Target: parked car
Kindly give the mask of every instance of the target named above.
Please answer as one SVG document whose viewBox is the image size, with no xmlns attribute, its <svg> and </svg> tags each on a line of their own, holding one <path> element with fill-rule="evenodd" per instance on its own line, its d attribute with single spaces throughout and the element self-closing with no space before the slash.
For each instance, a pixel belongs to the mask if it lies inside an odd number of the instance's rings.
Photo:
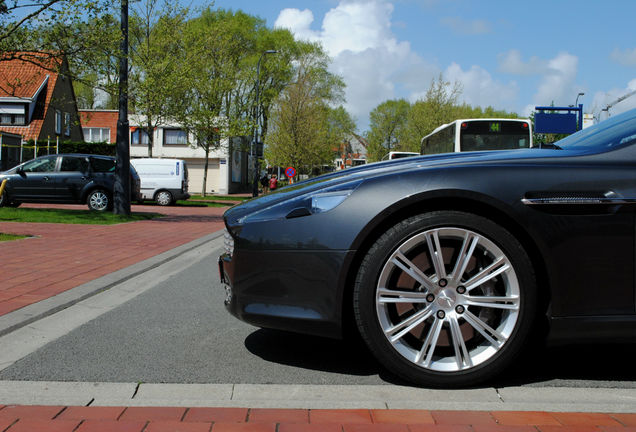
<svg viewBox="0 0 636 432">
<path fill-rule="evenodd" d="M 553 149 L 530 149 L 446 154 L 406 158 L 358 167 L 305 181 L 225 211 L 225 252 L 219 259 L 221 279 L 226 289 L 226 306 L 232 314 L 253 325 L 331 337 L 342 337 L 351 321 L 374 355 L 389 372 L 418 385 L 437 387 L 469 386 L 488 380 L 512 365 L 533 340 L 547 338 L 554 343 L 635 341 L 636 331 L 635 271 L 636 155 L 636 109 L 597 124 L 557 142 Z"/>
<path fill-rule="evenodd" d="M 4 178 L 8 180 L 3 194 L 0 198 L 0 206 L 11 206 L 16 207 L 25 202 L 46 203 L 86 203 L 91 210 L 102 211 L 112 208 L 116 161 L 115 157 L 85 154 L 56 154 L 39 157 L 28 161 L 0 174 L 0 183 Z M 140 188 L 139 177 L 133 167 L 131 167 L 131 201 L 139 200 Z"/>
<path fill-rule="evenodd" d="M 188 168 L 186 162 L 182 160 L 176 159 L 141 158 L 139 159 L 132 159 L 131 163 L 135 168 L 140 178 L 141 184 L 141 200 L 154 200 L 158 204 L 164 206 L 174 204 L 175 201 L 188 199 L 190 195 L 188 192 Z"/>
</svg>

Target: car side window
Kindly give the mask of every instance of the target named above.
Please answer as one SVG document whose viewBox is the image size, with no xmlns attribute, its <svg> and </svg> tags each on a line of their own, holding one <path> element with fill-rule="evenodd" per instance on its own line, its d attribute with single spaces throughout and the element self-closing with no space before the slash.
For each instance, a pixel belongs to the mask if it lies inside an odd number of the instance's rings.
<svg viewBox="0 0 636 432">
<path fill-rule="evenodd" d="M 81 157 L 63 156 L 61 164 L 60 171 L 65 172 L 83 172 L 81 173 L 87 172 L 88 168 L 88 163 L 85 157 Z"/>
<path fill-rule="evenodd" d="M 115 172 L 115 166 L 116 162 L 114 159 L 102 158 L 91 158 L 91 166 L 94 172 L 102 172 L 100 173 L 109 172 Z"/>
<path fill-rule="evenodd" d="M 35 159 L 24 164 L 21 171 L 28 172 L 51 172 L 55 171 L 57 156 L 50 156 L 52 157 L 41 158 Z"/>
</svg>

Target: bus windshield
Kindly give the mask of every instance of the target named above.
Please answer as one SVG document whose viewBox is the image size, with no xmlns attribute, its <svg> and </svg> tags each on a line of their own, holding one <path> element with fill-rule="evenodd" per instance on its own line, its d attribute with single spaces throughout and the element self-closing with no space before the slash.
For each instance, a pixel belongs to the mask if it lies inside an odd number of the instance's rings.
<svg viewBox="0 0 636 432">
<path fill-rule="evenodd" d="M 529 123 L 514 121 L 473 120 L 461 122 L 460 130 L 460 151 L 502 150 L 525 148 L 530 148 L 529 127 Z"/>
</svg>

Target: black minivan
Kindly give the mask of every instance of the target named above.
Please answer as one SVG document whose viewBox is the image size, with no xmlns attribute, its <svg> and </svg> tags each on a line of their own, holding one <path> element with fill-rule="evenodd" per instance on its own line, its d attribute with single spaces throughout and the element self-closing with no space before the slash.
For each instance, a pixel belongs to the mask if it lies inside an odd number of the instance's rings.
<svg viewBox="0 0 636 432">
<path fill-rule="evenodd" d="M 17 207 L 22 203 L 86 203 L 91 210 L 102 211 L 112 209 L 116 159 L 108 156 L 85 154 L 55 154 L 35 158 L 0 174 L 0 183 L 7 178 L 4 192 L 0 198 L 0 207 L 5 206 Z M 139 176 L 131 165 L 131 202 L 136 202 L 140 197 L 140 183 Z"/>
</svg>

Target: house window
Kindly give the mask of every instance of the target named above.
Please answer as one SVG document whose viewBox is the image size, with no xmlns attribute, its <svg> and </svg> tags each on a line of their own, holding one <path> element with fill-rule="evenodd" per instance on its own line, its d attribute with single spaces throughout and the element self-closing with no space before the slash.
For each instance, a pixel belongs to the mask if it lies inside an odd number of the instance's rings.
<svg viewBox="0 0 636 432">
<path fill-rule="evenodd" d="M 70 137 L 71 133 L 71 117 L 70 113 L 64 113 L 64 132 L 65 136 Z"/>
<path fill-rule="evenodd" d="M 185 130 L 179 129 L 164 129 L 164 145 L 187 145 L 188 143 L 187 134 Z"/>
<path fill-rule="evenodd" d="M 147 146 L 149 143 L 149 137 L 148 133 L 144 130 L 140 128 L 135 129 L 131 134 L 131 145 L 143 145 Z"/>
<path fill-rule="evenodd" d="M 60 111 L 56 110 L 55 113 L 55 132 L 58 136 L 59 135 L 62 133 L 62 114 Z"/>
<path fill-rule="evenodd" d="M 93 143 L 102 142 L 110 142 L 110 128 L 93 128 L 89 127 L 87 128 L 82 128 L 85 142 L 95 142 Z"/>
<path fill-rule="evenodd" d="M 25 116 L 22 114 L 8 114 L 4 113 L 0 115 L 0 124 L 3 125 L 15 125 L 19 126 L 25 124 Z"/>
</svg>

